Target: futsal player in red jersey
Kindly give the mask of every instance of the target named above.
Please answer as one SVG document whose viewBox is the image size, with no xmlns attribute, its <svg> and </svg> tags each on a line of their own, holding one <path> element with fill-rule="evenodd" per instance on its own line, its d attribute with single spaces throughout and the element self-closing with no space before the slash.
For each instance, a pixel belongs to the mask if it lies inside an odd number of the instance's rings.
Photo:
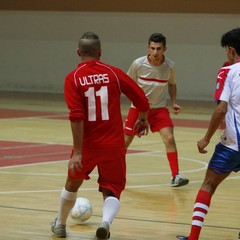
<svg viewBox="0 0 240 240">
<path fill-rule="evenodd" d="M 90 179 L 89 175 L 97 166 L 99 176 L 98 178 L 99 190 L 102 194 L 104 200 L 102 221 L 96 232 L 96 239 L 108 239 L 110 235 L 109 229 L 111 224 L 119 210 L 120 206 L 120 196 L 125 187 L 126 181 L 126 164 L 125 160 L 126 150 L 124 138 L 123 125 L 120 106 L 121 94 L 125 94 L 133 103 L 140 112 L 134 128 L 140 133 L 148 134 L 148 128 L 147 115 L 149 108 L 149 103 L 142 89 L 126 74 L 122 70 L 104 63 L 100 61 L 101 51 L 101 44 L 98 36 L 95 33 L 87 32 L 82 35 L 77 52 L 82 61 L 71 73 L 66 76 L 64 90 L 65 98 L 69 111 L 73 141 L 73 151 L 68 166 L 68 176 L 64 187 L 61 193 L 59 212 L 57 217 L 52 224 L 52 231 L 58 237 L 66 237 L 66 222 L 69 214 L 76 201 L 78 189 L 82 184 L 84 180 Z"/>
</svg>

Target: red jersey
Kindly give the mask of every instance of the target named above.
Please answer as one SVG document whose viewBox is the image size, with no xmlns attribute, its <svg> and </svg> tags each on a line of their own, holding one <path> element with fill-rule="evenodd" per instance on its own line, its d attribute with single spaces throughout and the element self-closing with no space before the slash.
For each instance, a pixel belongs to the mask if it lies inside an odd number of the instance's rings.
<svg viewBox="0 0 240 240">
<path fill-rule="evenodd" d="M 69 119 L 73 122 L 78 122 L 84 119 L 84 130 L 83 143 L 84 147 L 92 148 L 92 149 L 100 147 L 121 147 L 125 145 L 124 140 L 123 125 L 121 113 L 121 93 L 125 94 L 133 103 L 139 111 L 149 111 L 149 104 L 142 89 L 126 74 L 121 70 L 115 67 L 106 64 L 97 60 L 80 63 L 78 67 L 66 76 L 64 90 L 65 99 L 69 109 Z"/>
</svg>

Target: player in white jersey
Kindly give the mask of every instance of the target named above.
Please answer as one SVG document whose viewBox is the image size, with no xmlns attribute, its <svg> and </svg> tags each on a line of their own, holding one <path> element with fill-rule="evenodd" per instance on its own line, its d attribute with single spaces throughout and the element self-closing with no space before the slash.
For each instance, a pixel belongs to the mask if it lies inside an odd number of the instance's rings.
<svg viewBox="0 0 240 240">
<path fill-rule="evenodd" d="M 206 148 L 218 127 L 225 118 L 226 123 L 226 127 L 222 134 L 220 142 L 216 146 L 214 153 L 209 163 L 205 178 L 196 198 L 194 206 L 191 231 L 188 237 L 182 236 L 177 236 L 178 239 L 185 240 L 198 240 L 199 238 L 205 216 L 207 213 L 210 206 L 211 199 L 219 184 L 232 172 L 236 172 L 240 170 L 240 28 L 236 28 L 224 34 L 221 40 L 221 44 L 226 50 L 226 54 L 229 61 L 229 66 L 222 67 L 218 72 L 215 96 L 218 103 L 215 110 L 212 115 L 208 129 L 204 137 L 197 143 L 198 149 L 200 153 L 206 153 L 205 147 Z"/>
<path fill-rule="evenodd" d="M 173 125 L 167 106 L 167 94 L 169 93 L 174 114 L 178 114 L 182 108 L 177 104 L 176 97 L 176 92 L 175 63 L 164 56 L 164 52 L 166 51 L 166 38 L 160 33 L 153 33 L 148 40 L 148 45 L 149 55 L 137 59 L 133 62 L 128 71 L 128 75 L 135 80 L 144 91 L 149 101 L 150 107 L 148 118 L 149 125 L 152 132 L 159 132 L 166 147 L 166 153 L 169 163 L 172 175 L 171 184 L 172 187 L 179 187 L 188 184 L 189 180 L 180 175 L 179 172 L 178 156 L 176 144 L 174 136 Z M 128 114 L 125 125 L 125 142 L 127 149 L 133 140 L 136 133 L 133 129 L 134 123 L 138 117 L 138 110 L 132 105 Z"/>
<path fill-rule="evenodd" d="M 167 89 L 170 84 L 170 88 L 175 88 L 176 84 L 175 75 L 175 63 L 170 60 L 164 56 L 164 62 L 159 65 L 152 65 L 149 61 L 149 56 L 143 56 L 143 57 L 136 59 L 132 64 L 128 71 L 128 75 L 135 79 L 140 87 L 144 90 L 146 96 L 148 97 L 151 109 L 161 108 L 167 106 Z M 179 106 L 176 110 L 180 110 Z M 172 96 L 175 98 L 177 96 Z"/>
<path fill-rule="evenodd" d="M 221 138 L 221 144 L 236 151 L 240 151 L 240 97 L 239 93 L 240 89 L 240 61 L 228 67 L 225 67 L 220 70 L 218 74 L 218 79 L 221 79 L 218 83 L 218 88 L 215 95 L 216 99 L 221 101 L 225 101 L 229 103 L 228 107 L 228 111 L 226 115 L 225 122 L 228 127 L 223 132 Z M 224 86 L 224 92 L 222 86 Z M 226 81 L 226 83 L 223 82 Z"/>
</svg>

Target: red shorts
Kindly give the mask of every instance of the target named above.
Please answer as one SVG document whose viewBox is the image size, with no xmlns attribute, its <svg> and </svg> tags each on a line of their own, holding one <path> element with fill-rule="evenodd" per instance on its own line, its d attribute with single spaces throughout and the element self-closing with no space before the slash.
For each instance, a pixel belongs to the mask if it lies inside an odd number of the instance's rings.
<svg viewBox="0 0 240 240">
<path fill-rule="evenodd" d="M 82 169 L 78 172 L 75 168 L 75 173 L 73 176 L 69 170 L 68 175 L 70 178 L 79 179 L 79 178 L 87 180 L 90 179 L 89 175 L 94 169 L 97 165 L 98 170 L 99 178 L 98 176 L 99 191 L 102 192 L 102 187 L 112 191 L 116 198 L 120 198 L 121 193 L 124 189 L 126 184 L 126 163 L 125 159 L 126 151 L 125 147 L 122 148 L 112 149 L 113 148 L 95 149 L 88 149 L 84 148 L 82 155 Z"/>
<path fill-rule="evenodd" d="M 156 109 L 150 109 L 150 110 L 148 114 L 148 122 L 150 126 L 151 131 L 154 132 L 159 132 L 160 129 L 167 127 L 174 127 L 173 123 L 170 117 L 169 110 L 166 108 L 160 108 Z M 138 117 L 138 110 L 135 108 L 131 107 L 129 110 L 129 112 L 126 120 L 125 125 L 124 133 L 130 135 L 135 135 L 138 133 L 135 131 L 133 131 L 133 127 Z"/>
</svg>

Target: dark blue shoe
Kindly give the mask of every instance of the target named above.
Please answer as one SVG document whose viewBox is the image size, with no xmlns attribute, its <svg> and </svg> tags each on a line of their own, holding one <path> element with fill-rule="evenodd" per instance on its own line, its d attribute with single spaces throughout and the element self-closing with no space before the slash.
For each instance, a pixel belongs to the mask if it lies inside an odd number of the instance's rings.
<svg viewBox="0 0 240 240">
<path fill-rule="evenodd" d="M 188 237 L 180 235 L 178 235 L 175 237 L 179 240 L 188 240 Z"/>
</svg>

